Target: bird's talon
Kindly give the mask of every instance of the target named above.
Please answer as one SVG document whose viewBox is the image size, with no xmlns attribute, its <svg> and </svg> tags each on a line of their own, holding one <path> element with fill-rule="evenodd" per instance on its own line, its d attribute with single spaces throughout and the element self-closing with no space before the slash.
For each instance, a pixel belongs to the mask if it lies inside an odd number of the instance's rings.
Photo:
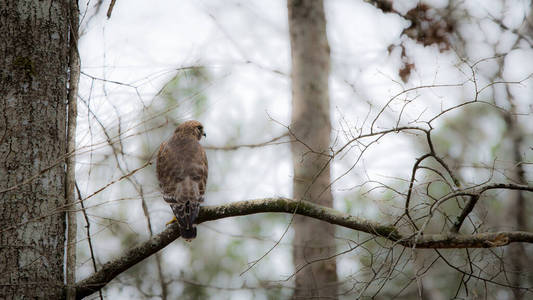
<svg viewBox="0 0 533 300">
<path fill-rule="evenodd" d="M 174 215 L 173 219 L 172 219 L 165 224 L 167 226 L 168 226 L 176 222 L 177 222 L 177 220 L 175 216 Z"/>
</svg>

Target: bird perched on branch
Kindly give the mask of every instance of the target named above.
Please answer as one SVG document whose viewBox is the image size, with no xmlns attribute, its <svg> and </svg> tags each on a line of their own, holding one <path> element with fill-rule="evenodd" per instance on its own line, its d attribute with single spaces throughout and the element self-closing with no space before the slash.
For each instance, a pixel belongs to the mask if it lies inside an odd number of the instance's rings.
<svg viewBox="0 0 533 300">
<path fill-rule="evenodd" d="M 194 120 L 190 120 L 181 124 L 176 128 L 171 138 L 161 144 L 157 157 L 157 165 L 156 169 L 160 187 L 165 201 L 170 205 L 175 216 L 167 225 L 176 221 L 178 222 L 180 230 L 180 234 L 184 239 L 189 240 L 195 238 L 197 233 L 195 222 L 198 215 L 200 203 L 204 200 L 205 187 L 208 175 L 208 164 L 205 151 L 199 142 L 202 136 L 206 136 L 201 123 Z"/>
</svg>

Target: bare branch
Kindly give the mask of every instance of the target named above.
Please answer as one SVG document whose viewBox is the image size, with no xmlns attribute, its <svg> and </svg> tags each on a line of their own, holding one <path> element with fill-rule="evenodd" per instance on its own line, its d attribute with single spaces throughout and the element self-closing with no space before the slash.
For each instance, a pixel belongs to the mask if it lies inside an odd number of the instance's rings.
<svg viewBox="0 0 533 300">
<path fill-rule="evenodd" d="M 409 206 L 413 188 L 414 182 L 416 178 L 416 174 L 419 164 L 426 158 L 431 156 L 430 152 L 418 158 L 415 163 L 412 170 L 412 173 L 409 187 L 408 192 L 405 203 L 405 214 L 408 218 L 415 229 L 416 228 L 418 231 L 418 228 L 409 213 Z"/>
<path fill-rule="evenodd" d="M 116 0 L 111 0 L 111 2 L 107 11 L 107 15 L 106 13 L 108 19 L 110 19 L 114 6 L 116 2 Z"/>
<path fill-rule="evenodd" d="M 472 211 L 480 197 L 479 195 L 474 195 L 470 196 L 470 199 L 465 207 L 462 211 L 456 222 L 454 224 L 451 230 L 452 232 L 457 233 L 462 225 L 464 221 L 470 212 Z"/>
<path fill-rule="evenodd" d="M 86 210 L 82 196 L 79 188 L 77 182 L 75 182 L 75 188 L 78 196 L 79 202 L 81 205 L 81 210 L 83 214 L 84 218 L 86 222 L 86 227 L 85 225 L 87 235 L 87 239 L 90 252 L 91 261 L 93 266 L 94 272 L 97 272 L 97 268 L 93 245 L 91 236 L 90 231 L 90 223 Z M 103 300 L 102 290 L 99 290 L 99 299 Z"/>
<path fill-rule="evenodd" d="M 479 199 L 481 194 L 489 190 L 496 189 L 520 190 L 525 191 L 533 191 L 532 187 L 525 185 L 510 184 L 500 183 L 495 184 L 487 185 L 481 188 L 477 193 L 473 193 L 470 195 L 470 199 L 458 218 L 453 227 L 451 232 L 458 232 L 468 214 L 473 210 L 476 204 Z"/>
<path fill-rule="evenodd" d="M 432 234 L 404 236 L 398 233 L 397 228 L 391 225 L 386 225 L 345 214 L 331 208 L 321 206 L 304 201 L 296 201 L 285 198 L 267 198 L 263 199 L 236 202 L 217 206 L 210 206 L 202 207 L 198 219 L 198 223 L 231 217 L 270 212 L 297 214 L 321 220 L 326 222 L 384 238 L 406 247 L 425 248 L 486 248 L 503 246 L 515 242 L 533 243 L 533 233 L 517 231 L 513 232 L 502 232 L 482 233 L 471 235 L 445 234 Z M 78 300 L 99 290 L 117 276 L 131 267 L 165 247 L 179 237 L 179 229 L 177 225 L 173 224 L 137 247 L 132 248 L 121 257 L 107 263 L 97 272 L 76 284 L 76 292 Z"/>
<path fill-rule="evenodd" d="M 214 150 L 229 151 L 236 150 L 242 148 L 254 148 L 284 143 L 286 142 L 276 142 L 279 140 L 289 135 L 287 132 L 279 136 L 273 138 L 267 141 L 255 144 L 244 144 L 228 146 L 223 146 L 219 147 L 215 146 L 204 146 L 205 149 L 210 150 Z"/>
</svg>

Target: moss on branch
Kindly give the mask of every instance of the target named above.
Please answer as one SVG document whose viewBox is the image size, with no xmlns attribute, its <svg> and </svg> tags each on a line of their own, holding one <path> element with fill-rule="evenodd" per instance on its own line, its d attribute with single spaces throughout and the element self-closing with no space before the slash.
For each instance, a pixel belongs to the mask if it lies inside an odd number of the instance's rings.
<svg viewBox="0 0 533 300">
<path fill-rule="evenodd" d="M 199 216 L 199 223 L 223 218 L 270 212 L 287 213 L 294 213 L 322 220 L 326 222 L 359 231 L 366 232 L 371 234 L 385 237 L 392 240 L 397 240 L 401 238 L 395 227 L 391 225 L 384 225 L 346 214 L 340 212 L 334 209 L 318 205 L 305 201 L 296 201 L 285 198 L 268 198 L 263 199 L 235 202 L 217 206 L 210 206 L 202 207 Z"/>
</svg>

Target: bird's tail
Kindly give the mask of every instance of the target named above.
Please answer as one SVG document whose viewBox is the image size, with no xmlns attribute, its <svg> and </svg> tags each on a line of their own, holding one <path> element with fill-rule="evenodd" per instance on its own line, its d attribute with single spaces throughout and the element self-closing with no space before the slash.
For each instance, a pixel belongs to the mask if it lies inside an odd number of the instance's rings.
<svg viewBox="0 0 533 300">
<path fill-rule="evenodd" d="M 180 234 L 182 238 L 186 240 L 190 240 L 196 238 L 197 232 L 196 226 L 193 226 L 189 228 L 180 227 Z"/>
<path fill-rule="evenodd" d="M 182 238 L 189 240 L 195 238 L 197 234 L 195 223 L 199 212 L 199 201 L 192 201 L 188 200 L 181 203 L 175 203 L 171 204 L 171 207 L 180 227 L 180 234 Z"/>
</svg>

